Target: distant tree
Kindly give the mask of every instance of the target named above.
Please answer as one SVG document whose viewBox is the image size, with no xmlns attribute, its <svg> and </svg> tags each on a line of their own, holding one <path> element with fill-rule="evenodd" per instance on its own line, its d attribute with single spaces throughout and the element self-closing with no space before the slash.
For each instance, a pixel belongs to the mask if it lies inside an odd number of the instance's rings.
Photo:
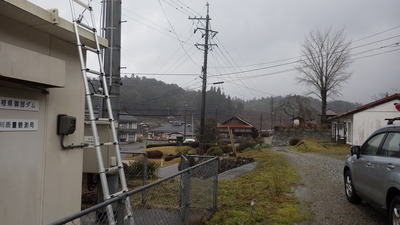
<svg viewBox="0 0 400 225">
<path fill-rule="evenodd" d="M 204 139 L 204 143 L 216 143 L 218 140 L 218 133 L 217 122 L 215 118 L 209 117 L 211 118 L 206 118 L 205 124 Z"/>
<path fill-rule="evenodd" d="M 347 81 L 351 75 L 347 70 L 351 63 L 350 54 L 350 46 L 351 42 L 347 42 L 344 33 L 344 29 L 342 29 L 337 32 L 332 32 L 331 28 L 323 32 L 319 30 L 313 31 L 311 32 L 302 45 L 300 62 L 296 68 L 301 74 L 298 78 L 299 82 L 311 87 L 311 93 L 314 94 L 321 99 L 321 123 L 325 123 L 326 121 L 327 98 L 339 94 L 339 90 L 343 83 Z"/>
<path fill-rule="evenodd" d="M 306 121 L 312 121 L 316 118 L 317 114 L 316 110 L 311 106 L 310 101 L 308 98 L 298 95 L 289 95 L 284 98 L 280 103 L 278 107 L 278 109 L 282 110 L 285 114 L 291 117 L 291 119 L 292 119 L 296 117 L 300 117 L 304 119 Z"/>
</svg>

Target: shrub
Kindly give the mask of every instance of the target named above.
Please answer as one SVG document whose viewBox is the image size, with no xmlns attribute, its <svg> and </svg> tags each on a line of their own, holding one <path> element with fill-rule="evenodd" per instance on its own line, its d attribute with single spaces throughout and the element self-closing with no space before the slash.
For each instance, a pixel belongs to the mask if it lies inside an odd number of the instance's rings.
<svg viewBox="0 0 400 225">
<path fill-rule="evenodd" d="M 301 140 L 300 138 L 296 137 L 292 137 L 289 141 L 289 145 L 292 146 L 294 146 L 298 144 Z"/>
<path fill-rule="evenodd" d="M 256 143 L 255 139 L 254 139 L 250 137 L 243 137 L 240 139 L 240 143 L 238 149 L 237 147 L 237 151 L 242 152 L 245 150 L 245 149 L 254 147 L 257 143 Z"/>
<path fill-rule="evenodd" d="M 178 148 L 177 146 L 176 153 L 180 155 L 178 156 L 188 154 L 191 149 L 191 147 L 187 146 L 179 146 Z"/>
<path fill-rule="evenodd" d="M 260 146 L 263 148 L 272 148 L 273 147 L 272 144 L 268 143 L 264 143 Z"/>
<path fill-rule="evenodd" d="M 169 155 L 167 156 L 163 159 L 167 162 L 168 161 L 170 161 L 176 158 L 176 157 L 180 157 L 176 155 Z"/>
<path fill-rule="evenodd" d="M 207 155 L 214 156 L 219 156 L 223 155 L 223 152 L 221 148 L 217 147 L 212 147 L 207 150 Z"/>
<path fill-rule="evenodd" d="M 232 147 L 229 145 L 222 145 L 220 146 L 219 146 L 223 153 L 229 153 L 233 151 Z"/>
<path fill-rule="evenodd" d="M 217 146 L 213 143 L 203 143 L 203 148 L 207 153 L 208 149 L 209 149 L 213 147 L 215 147 Z"/>
<path fill-rule="evenodd" d="M 148 155 L 148 158 L 153 159 L 161 159 L 163 156 L 163 152 L 158 150 L 152 150 L 150 151 L 146 151 Z"/>
<path fill-rule="evenodd" d="M 144 164 L 143 160 L 137 160 L 139 161 L 130 162 L 127 166 L 126 164 L 124 165 L 125 171 L 127 177 L 132 179 L 133 178 L 141 179 L 143 177 L 144 171 Z M 147 179 L 150 179 L 158 177 L 157 176 L 158 171 L 159 167 L 155 162 L 147 162 Z"/>
<path fill-rule="evenodd" d="M 193 148 L 198 148 L 199 146 L 199 142 L 192 142 L 187 144 L 189 144 L 189 146 L 191 146 Z"/>
</svg>

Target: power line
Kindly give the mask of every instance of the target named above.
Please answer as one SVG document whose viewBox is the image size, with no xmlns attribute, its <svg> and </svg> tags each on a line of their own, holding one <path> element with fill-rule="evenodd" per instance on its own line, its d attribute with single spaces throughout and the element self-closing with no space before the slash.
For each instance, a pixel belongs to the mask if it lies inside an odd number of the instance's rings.
<svg viewBox="0 0 400 225">
<path fill-rule="evenodd" d="M 162 5 L 160 0 L 158 0 L 158 2 L 168 22 L 180 45 L 185 52 L 186 54 L 189 58 L 194 64 L 199 66 L 190 56 L 187 52 L 183 45 L 182 45 L 181 41 L 178 36 L 168 17 Z"/>
<path fill-rule="evenodd" d="M 354 59 L 355 60 L 366 58 L 375 56 L 384 54 L 393 52 L 398 51 L 400 50 L 400 48 L 397 49 L 391 50 L 390 50 L 383 52 L 370 55 L 364 56 L 359 57 Z"/>
<path fill-rule="evenodd" d="M 352 41 L 353 43 L 356 42 L 367 39 L 372 37 L 377 36 L 379 35 L 395 29 L 400 28 L 400 25 L 393 27 L 377 33 L 371 35 L 363 38 L 358 39 L 354 41 Z"/>
</svg>

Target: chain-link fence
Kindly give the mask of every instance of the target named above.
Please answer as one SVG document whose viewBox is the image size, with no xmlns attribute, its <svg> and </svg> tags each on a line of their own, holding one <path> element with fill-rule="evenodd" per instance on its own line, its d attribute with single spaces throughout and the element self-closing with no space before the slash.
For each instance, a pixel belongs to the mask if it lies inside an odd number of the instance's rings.
<svg viewBox="0 0 400 225">
<path fill-rule="evenodd" d="M 214 157 L 194 156 L 182 157 L 181 171 L 175 174 L 138 188 L 86 209 L 80 212 L 53 223 L 52 224 L 113 224 L 158 225 L 165 225 L 169 224 L 174 225 L 200 224 L 211 217 L 216 210 L 217 196 L 218 159 Z M 198 161 L 197 165 L 188 168 L 189 161 L 193 162 L 193 160 Z"/>
<path fill-rule="evenodd" d="M 149 166 L 147 154 L 146 152 L 142 153 L 121 152 L 122 156 L 123 157 L 127 155 L 131 157 L 127 160 L 123 160 L 123 164 L 127 186 L 129 191 L 136 189 L 143 186 L 147 184 L 147 178 L 149 177 L 154 178 L 157 168 L 152 164 Z M 101 188 L 99 174 L 88 173 L 84 173 L 82 178 L 82 209 L 86 209 L 97 204 L 99 199 L 103 199 L 102 195 L 98 189 Z M 150 175 L 147 174 L 150 169 Z M 121 189 L 117 190 L 121 192 Z"/>
</svg>

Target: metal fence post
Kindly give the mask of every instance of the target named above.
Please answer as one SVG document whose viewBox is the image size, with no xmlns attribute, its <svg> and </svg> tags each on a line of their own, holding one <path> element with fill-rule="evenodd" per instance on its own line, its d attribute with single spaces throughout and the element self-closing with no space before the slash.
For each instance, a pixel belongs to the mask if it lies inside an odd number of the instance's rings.
<svg viewBox="0 0 400 225">
<path fill-rule="evenodd" d="M 117 225 L 118 224 L 124 224 L 125 208 L 125 204 L 126 198 L 124 199 L 119 199 L 117 203 L 115 203 L 118 207 L 115 208 L 119 209 L 116 214 Z"/>
<path fill-rule="evenodd" d="M 144 187 L 147 183 L 147 178 L 148 162 L 148 153 L 146 152 L 142 155 L 144 155 L 143 162 L 143 179 L 142 184 Z M 145 189 L 142 193 L 142 204 L 146 204 L 147 198 L 147 190 Z"/>
<path fill-rule="evenodd" d="M 190 170 L 188 170 L 188 171 L 181 174 L 181 180 L 180 201 L 180 205 L 182 220 L 184 225 L 188 225 L 189 223 L 188 218 L 189 214 L 190 196 Z M 182 170 L 183 170 L 189 167 L 189 160 L 184 156 L 181 157 L 182 166 Z"/>
<path fill-rule="evenodd" d="M 219 165 L 219 161 L 220 160 L 216 159 L 214 165 L 214 179 L 213 184 L 214 182 L 213 195 L 213 210 L 215 211 L 217 209 L 217 205 L 218 187 L 218 179 Z"/>
</svg>

